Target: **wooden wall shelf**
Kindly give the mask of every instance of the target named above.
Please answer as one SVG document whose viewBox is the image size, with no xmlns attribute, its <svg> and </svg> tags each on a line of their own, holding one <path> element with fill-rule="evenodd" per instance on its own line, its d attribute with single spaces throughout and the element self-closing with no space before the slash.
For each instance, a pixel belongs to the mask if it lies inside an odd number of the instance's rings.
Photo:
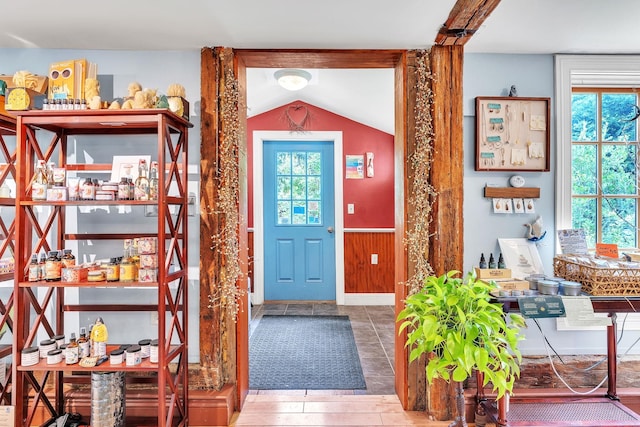
<svg viewBox="0 0 640 427">
<path fill-rule="evenodd" d="M 484 197 L 495 198 L 536 198 L 536 199 L 540 197 L 540 188 L 534 187 L 484 187 Z"/>
</svg>

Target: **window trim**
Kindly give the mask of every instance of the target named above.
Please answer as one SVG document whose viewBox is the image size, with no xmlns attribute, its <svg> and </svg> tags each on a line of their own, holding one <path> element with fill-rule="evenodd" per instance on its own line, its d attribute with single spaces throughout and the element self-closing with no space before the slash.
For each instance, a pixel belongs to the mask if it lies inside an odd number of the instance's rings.
<svg viewBox="0 0 640 427">
<path fill-rule="evenodd" d="M 640 56 L 636 55 L 555 55 L 555 101 L 556 123 L 556 181 L 555 220 L 557 230 L 571 228 L 571 126 L 571 108 L 572 90 L 573 86 L 594 87 L 626 87 L 640 86 Z M 555 251 L 560 251 L 558 246 Z"/>
</svg>

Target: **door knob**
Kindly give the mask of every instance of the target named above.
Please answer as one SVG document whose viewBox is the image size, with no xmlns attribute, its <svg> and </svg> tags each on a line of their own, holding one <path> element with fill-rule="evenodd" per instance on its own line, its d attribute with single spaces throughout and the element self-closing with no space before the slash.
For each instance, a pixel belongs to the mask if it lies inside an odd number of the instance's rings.
<svg viewBox="0 0 640 427">
<path fill-rule="evenodd" d="M 334 232 L 334 227 L 330 226 L 327 229 L 327 230 L 330 234 Z"/>
</svg>

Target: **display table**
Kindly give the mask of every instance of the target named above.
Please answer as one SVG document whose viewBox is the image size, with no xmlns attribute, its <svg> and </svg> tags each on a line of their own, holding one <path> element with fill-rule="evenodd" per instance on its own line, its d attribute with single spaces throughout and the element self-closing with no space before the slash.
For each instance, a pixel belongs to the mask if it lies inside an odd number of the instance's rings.
<svg viewBox="0 0 640 427">
<path fill-rule="evenodd" d="M 636 296 L 594 296 L 590 297 L 595 313 L 608 313 L 612 323 L 607 328 L 607 358 L 608 376 L 607 393 L 600 399 L 615 405 L 617 409 L 623 410 L 625 414 L 634 419 L 633 421 L 626 420 L 624 424 L 609 424 L 613 425 L 640 426 L 640 416 L 625 408 L 619 401 L 616 389 L 617 361 L 617 325 L 616 318 L 618 313 L 629 313 L 640 312 L 640 295 Z M 486 400 L 482 386 L 482 378 L 479 374 L 477 385 L 477 400 L 479 405 L 498 426 L 507 426 L 512 425 L 507 418 L 507 406 L 504 398 L 498 400 L 497 407 Z M 503 304 L 505 313 L 519 311 L 518 297 L 501 297 L 496 300 Z M 553 423 L 552 419 L 548 425 L 563 425 Z M 585 425 L 576 420 L 576 425 Z M 593 397 L 589 398 L 593 403 Z M 571 400 L 575 402 L 576 398 Z"/>
</svg>

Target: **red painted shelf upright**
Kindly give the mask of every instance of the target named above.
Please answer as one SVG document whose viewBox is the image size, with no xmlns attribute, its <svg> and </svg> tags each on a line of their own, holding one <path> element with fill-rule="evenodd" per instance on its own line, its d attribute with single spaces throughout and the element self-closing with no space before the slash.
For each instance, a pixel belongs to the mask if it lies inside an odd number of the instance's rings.
<svg viewBox="0 0 640 427">
<path fill-rule="evenodd" d="M 27 111 L 17 114 L 17 151 L 16 232 L 20 237 L 15 244 L 15 273 L 14 293 L 15 305 L 21 309 L 14 311 L 13 386 L 12 403 L 15 407 L 17 425 L 30 425 L 39 417 L 52 419 L 66 412 L 65 385 L 72 373 L 106 372 L 125 371 L 127 375 L 138 373 L 157 379 L 156 426 L 188 426 L 187 292 L 188 288 L 187 227 L 188 204 L 187 173 L 188 128 L 192 126 L 187 120 L 163 109 L 136 110 Z M 107 204 L 133 210 L 152 209 L 157 215 L 141 215 L 156 232 L 143 234 L 130 229 L 124 216 L 121 225 L 122 233 L 103 233 L 99 223 L 87 234 L 66 230 L 72 227 L 66 217 L 71 210 L 105 204 L 91 201 L 41 202 L 31 200 L 31 184 L 37 160 L 51 161 L 77 174 L 111 171 L 112 164 L 82 164 L 74 160 L 87 146 L 95 148 L 95 139 L 107 136 L 108 143 L 101 142 L 101 148 L 114 155 L 123 155 L 132 145 L 139 150 L 148 147 L 150 159 L 158 161 L 159 192 L 157 201 L 116 200 Z M 43 335 L 53 336 L 64 333 L 65 313 L 74 312 L 157 312 L 158 364 L 145 362 L 137 366 L 103 364 L 94 368 L 83 368 L 78 365 L 47 364 L 46 360 L 31 366 L 21 366 L 21 351 L 25 348 L 36 346 Z M 61 249 L 70 241 L 115 241 L 143 236 L 156 236 L 158 257 L 157 282 L 78 282 L 27 282 L 28 265 L 32 253 Z M 80 290 L 94 287 L 116 292 L 120 304 L 83 304 L 64 301 L 68 291 L 74 287 Z M 157 304 L 142 304 L 126 297 L 131 287 L 144 288 L 157 294 Z M 139 135 L 145 135 L 151 144 L 136 146 Z"/>
<path fill-rule="evenodd" d="M 15 117 L 0 113 L 0 151 L 2 152 L 0 168 L 0 187 L 10 187 L 9 182 L 16 179 L 15 157 L 16 159 L 15 147 L 16 121 Z M 11 336 L 13 332 L 13 323 L 11 319 L 11 311 L 14 303 L 12 282 L 14 274 L 5 270 L 0 273 L 0 284 L 2 291 L 0 298 L 0 331 L 5 331 L 2 335 L 4 344 L 0 344 L 0 359 L 4 359 L 12 354 Z M 0 259 L 8 259 L 13 257 L 15 233 L 15 199 L 0 194 L 0 205 L 3 209 L 0 213 Z M 12 378 L 10 366 L 2 365 L 5 367 L 4 382 L 0 383 L 0 405 L 11 405 L 11 382 Z"/>
</svg>

